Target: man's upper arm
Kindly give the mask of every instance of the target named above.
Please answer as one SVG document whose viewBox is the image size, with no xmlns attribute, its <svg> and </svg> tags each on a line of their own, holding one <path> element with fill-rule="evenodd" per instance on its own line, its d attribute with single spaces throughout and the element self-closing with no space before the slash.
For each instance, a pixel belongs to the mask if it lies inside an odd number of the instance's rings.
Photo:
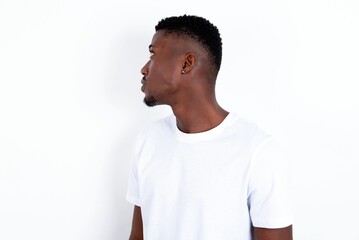
<svg viewBox="0 0 359 240">
<path fill-rule="evenodd" d="M 140 207 L 135 205 L 134 210 L 132 224 L 131 234 L 129 240 L 143 240 L 143 226 L 142 219 L 141 208 Z"/>
<path fill-rule="evenodd" d="M 289 168 L 286 155 L 282 151 L 278 144 L 274 140 L 273 138 L 267 138 L 256 150 L 252 157 L 248 191 L 248 205 L 253 227 L 258 228 L 260 233 L 264 230 L 266 234 L 268 232 L 274 234 L 278 232 L 289 231 L 286 227 L 291 225 L 293 221 L 291 201 L 290 179 L 289 174 Z"/>
<path fill-rule="evenodd" d="M 254 240 L 291 240 L 293 239 L 292 232 L 292 225 L 289 226 L 284 228 L 273 229 L 263 228 L 259 228 L 255 227 L 253 228 L 253 232 Z"/>
</svg>

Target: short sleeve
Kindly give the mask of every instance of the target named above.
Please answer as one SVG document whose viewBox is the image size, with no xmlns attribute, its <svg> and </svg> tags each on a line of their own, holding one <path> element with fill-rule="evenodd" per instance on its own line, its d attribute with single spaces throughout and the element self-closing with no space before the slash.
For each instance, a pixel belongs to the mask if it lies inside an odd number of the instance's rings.
<svg viewBox="0 0 359 240">
<path fill-rule="evenodd" d="M 254 227 L 269 228 L 282 228 L 291 225 L 293 220 L 291 202 L 290 179 L 289 165 L 286 155 L 276 142 L 270 137 L 263 142 L 254 152 L 251 161 L 251 165 L 249 174 L 248 197 L 248 204 L 252 223 Z"/>
<path fill-rule="evenodd" d="M 132 157 L 130 165 L 130 169 L 129 174 L 127 191 L 126 196 L 127 201 L 137 206 L 141 206 L 140 195 L 139 187 L 138 170 L 138 166 L 139 146 L 140 144 L 139 137 L 135 143 L 132 154 Z"/>
</svg>

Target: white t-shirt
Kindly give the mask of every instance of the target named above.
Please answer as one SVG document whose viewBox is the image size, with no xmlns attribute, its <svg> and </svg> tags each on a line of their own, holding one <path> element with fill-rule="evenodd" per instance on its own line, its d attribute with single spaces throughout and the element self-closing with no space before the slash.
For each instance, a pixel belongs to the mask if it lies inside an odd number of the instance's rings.
<svg viewBox="0 0 359 240">
<path fill-rule="evenodd" d="M 254 124 L 244 120 L 234 113 L 230 113 L 221 124 L 211 130 L 199 133 L 187 134 L 177 129 L 175 117 L 172 115 L 156 122 L 139 136 L 135 149 L 135 155 L 131 164 L 127 194 L 127 200 L 133 204 L 141 207 L 144 235 L 144 240 L 217 240 L 221 239 L 232 240 L 251 240 L 251 226 L 266 228 L 282 228 L 292 224 L 292 217 L 288 179 L 288 169 L 286 161 L 271 136 L 261 130 Z"/>
</svg>

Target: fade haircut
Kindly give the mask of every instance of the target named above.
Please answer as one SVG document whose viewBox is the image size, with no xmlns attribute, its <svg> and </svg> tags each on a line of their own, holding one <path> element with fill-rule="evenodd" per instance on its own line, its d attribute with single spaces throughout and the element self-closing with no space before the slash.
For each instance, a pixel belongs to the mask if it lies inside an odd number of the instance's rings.
<svg viewBox="0 0 359 240">
<path fill-rule="evenodd" d="M 184 15 L 182 16 L 176 16 L 165 18 L 159 21 L 155 28 L 156 31 L 163 30 L 169 34 L 175 33 L 180 35 L 189 37 L 193 39 L 197 42 L 205 49 L 208 54 L 208 58 L 212 63 L 214 67 L 215 73 L 217 75 L 221 65 L 222 55 L 222 40 L 219 32 L 217 27 L 207 20 L 201 17 L 196 16 L 192 15 Z"/>
</svg>

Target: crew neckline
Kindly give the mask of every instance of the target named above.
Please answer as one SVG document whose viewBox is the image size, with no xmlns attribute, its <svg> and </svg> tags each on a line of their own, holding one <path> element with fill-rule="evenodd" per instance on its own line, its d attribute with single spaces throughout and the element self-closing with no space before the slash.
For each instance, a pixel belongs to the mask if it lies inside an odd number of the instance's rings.
<svg viewBox="0 0 359 240">
<path fill-rule="evenodd" d="M 234 113 L 229 112 L 227 115 L 220 124 L 213 128 L 203 132 L 195 133 L 185 133 L 179 130 L 178 126 L 177 128 L 176 118 L 173 114 L 172 116 L 171 121 L 171 127 L 172 127 L 177 139 L 183 142 L 191 143 L 196 142 L 204 141 L 213 139 L 223 132 L 223 131 L 232 121 L 235 117 Z"/>
</svg>

